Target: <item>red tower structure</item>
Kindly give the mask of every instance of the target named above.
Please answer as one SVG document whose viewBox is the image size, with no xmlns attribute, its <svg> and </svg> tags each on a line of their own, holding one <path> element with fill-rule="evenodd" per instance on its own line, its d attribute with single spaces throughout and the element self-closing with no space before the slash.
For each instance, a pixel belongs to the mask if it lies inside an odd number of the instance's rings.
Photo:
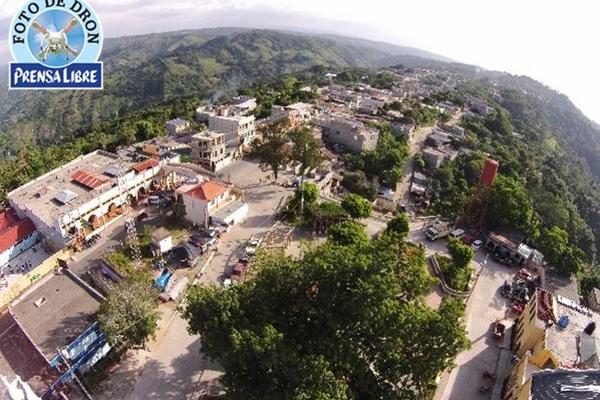
<svg viewBox="0 0 600 400">
<path fill-rule="evenodd" d="M 457 224 L 463 228 L 470 228 L 476 230 L 480 230 L 483 226 L 488 208 L 491 191 L 497 176 L 499 165 L 497 161 L 491 159 L 487 159 L 475 190 L 474 197 L 466 209 L 464 215 Z"/>
</svg>

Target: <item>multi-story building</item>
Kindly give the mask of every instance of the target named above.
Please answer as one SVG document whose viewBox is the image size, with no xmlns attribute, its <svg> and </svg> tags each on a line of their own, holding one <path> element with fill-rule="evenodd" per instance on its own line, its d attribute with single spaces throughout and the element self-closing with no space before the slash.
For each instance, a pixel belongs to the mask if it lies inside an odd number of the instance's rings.
<svg viewBox="0 0 600 400">
<path fill-rule="evenodd" d="M 551 370 L 562 368 L 580 370 L 583 375 L 588 372 L 583 370 L 596 369 L 600 367 L 599 359 L 600 353 L 600 339 L 596 330 L 596 324 L 600 322 L 600 314 L 581 306 L 577 302 L 558 295 L 554 295 L 544 289 L 538 289 L 516 321 L 514 327 L 513 351 L 519 358 L 519 362 L 514 365 L 506 382 L 504 396 L 504 400 L 522 400 L 531 399 L 530 394 L 535 390 L 536 376 L 542 370 Z M 541 399 L 546 397 L 537 397 Z"/>
<path fill-rule="evenodd" d="M 97 151 L 78 158 L 18 188 L 7 195 L 9 204 L 20 218 L 30 218 L 39 233 L 43 235 L 51 246 L 57 249 L 65 248 L 83 233 L 88 235 L 101 229 L 108 223 L 121 215 L 125 204 L 145 196 L 154 186 L 158 186 L 157 176 L 162 166 L 158 160 L 150 159 L 137 163 L 108 152 Z"/>
<path fill-rule="evenodd" d="M 331 143 L 340 144 L 352 151 L 357 152 L 368 150 L 373 150 L 377 145 L 379 134 L 377 129 L 366 127 L 362 122 L 351 119 L 344 116 L 334 115 L 324 115 L 316 119 L 316 125 L 323 129 L 323 139 Z"/>
<path fill-rule="evenodd" d="M 248 211 L 248 206 L 242 200 L 239 195 L 235 194 L 232 186 L 223 183 L 212 181 L 206 181 L 184 192 L 179 192 L 182 198 L 186 211 L 186 219 L 191 223 L 198 226 L 207 226 L 216 224 L 229 225 L 233 225 L 244 219 Z"/>
<path fill-rule="evenodd" d="M 296 103 L 288 106 L 273 106 L 270 121 L 277 122 L 286 119 L 290 121 L 291 125 L 295 127 L 308 122 L 312 119 L 314 111 L 312 104 L 302 103 Z"/>
<path fill-rule="evenodd" d="M 220 132 L 224 134 L 226 143 L 238 143 L 241 145 L 249 145 L 254 140 L 256 132 L 254 116 L 230 115 L 228 111 L 224 109 L 216 115 L 209 116 L 208 120 L 209 128 L 210 130 Z"/>
<path fill-rule="evenodd" d="M 230 154 L 228 153 L 225 141 L 225 135 L 222 133 L 211 131 L 205 131 L 193 136 L 191 140 L 191 153 L 192 161 L 211 171 L 215 172 L 219 171 L 231 163 L 232 158 Z"/>
</svg>

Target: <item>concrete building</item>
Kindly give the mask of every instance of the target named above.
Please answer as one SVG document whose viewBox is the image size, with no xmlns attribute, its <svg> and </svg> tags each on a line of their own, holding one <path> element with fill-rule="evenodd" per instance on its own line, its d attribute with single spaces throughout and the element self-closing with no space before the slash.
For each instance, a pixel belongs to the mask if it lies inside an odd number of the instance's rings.
<svg viewBox="0 0 600 400">
<path fill-rule="evenodd" d="M 235 114 L 242 115 L 247 115 L 256 109 L 258 105 L 256 99 L 245 96 L 241 96 L 234 98 L 232 105 L 233 110 Z"/>
<path fill-rule="evenodd" d="M 170 232 L 166 228 L 162 227 L 155 230 L 152 234 L 152 246 L 156 249 L 158 254 L 163 254 L 169 252 L 173 247 L 172 237 Z"/>
<path fill-rule="evenodd" d="M 308 122 L 313 118 L 314 110 L 313 106 L 311 104 L 303 103 L 297 103 L 287 106 L 273 106 L 270 121 L 277 122 L 287 119 L 290 121 L 291 125 L 295 127 Z"/>
<path fill-rule="evenodd" d="M 13 259 L 18 256 L 38 242 L 38 234 L 34 225 L 29 218 L 20 219 L 12 209 L 8 209 L 0 212 L 0 266 L 7 264 Z"/>
<path fill-rule="evenodd" d="M 393 134 L 397 137 L 401 137 L 405 138 L 408 143 L 412 142 L 414 135 L 416 132 L 415 126 L 413 124 L 398 122 L 391 122 L 391 126 Z"/>
<path fill-rule="evenodd" d="M 166 128 L 168 134 L 171 135 L 178 135 L 186 132 L 190 127 L 190 122 L 186 120 L 178 118 L 166 122 L 165 126 L 165 130 Z"/>
<path fill-rule="evenodd" d="M 433 170 L 438 168 L 445 162 L 446 158 L 446 153 L 440 149 L 428 147 L 423 150 L 422 155 L 423 159 L 426 161 L 428 169 Z"/>
<path fill-rule="evenodd" d="M 224 109 L 218 115 L 209 116 L 208 120 L 209 130 L 220 132 L 224 134 L 226 143 L 238 143 L 241 145 L 249 145 L 254 140 L 256 132 L 255 121 L 255 117 L 253 116 L 230 115 L 228 111 Z"/>
<path fill-rule="evenodd" d="M 30 182 L 11 192 L 7 196 L 9 204 L 20 218 L 30 218 L 38 231 L 48 242 L 51 247 L 62 249 L 70 245 L 77 238 L 101 230 L 106 224 L 123 214 L 123 206 L 146 196 L 153 187 L 158 187 L 159 183 L 156 178 L 161 168 L 161 163 L 153 158 L 137 163 L 103 151 L 97 151 L 78 158 Z"/>
<path fill-rule="evenodd" d="M 191 140 L 191 153 L 192 161 L 213 172 L 216 172 L 221 170 L 231 163 L 232 157 L 228 151 L 225 141 L 225 135 L 222 133 L 211 131 L 205 131 L 193 136 Z"/>
<path fill-rule="evenodd" d="M 323 139 L 331 143 L 340 144 L 352 151 L 357 152 L 368 150 L 373 150 L 377 145 L 379 134 L 377 129 L 366 127 L 362 122 L 353 120 L 344 116 L 334 115 L 326 115 L 321 117 L 317 118 L 316 123 L 323 131 Z"/>
<path fill-rule="evenodd" d="M 575 301 L 538 289 L 516 321 L 514 327 L 513 352 L 519 356 L 520 361 L 512 367 L 511 372 L 506 382 L 504 400 L 523 400 L 535 398 L 549 399 L 553 397 L 530 397 L 536 390 L 536 375 L 542 370 L 552 370 L 560 368 L 577 369 L 583 375 L 599 368 L 600 342 L 596 328 L 596 324 L 600 323 L 600 314 L 578 305 Z M 596 398 L 594 397 L 571 397 L 575 398 Z M 570 397 L 555 397 L 560 399 Z"/>
<path fill-rule="evenodd" d="M 225 184 L 212 181 L 206 181 L 189 190 L 181 194 L 186 211 L 186 219 L 193 224 L 199 226 L 207 226 L 216 224 L 229 225 L 233 225 L 244 219 L 248 211 L 248 206 L 239 197 L 234 194 L 231 186 Z"/>
</svg>

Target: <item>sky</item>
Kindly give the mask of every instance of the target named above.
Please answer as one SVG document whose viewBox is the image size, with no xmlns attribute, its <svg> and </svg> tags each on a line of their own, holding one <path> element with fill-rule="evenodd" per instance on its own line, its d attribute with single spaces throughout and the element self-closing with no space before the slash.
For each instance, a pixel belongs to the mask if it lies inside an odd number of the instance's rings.
<svg viewBox="0 0 600 400">
<path fill-rule="evenodd" d="M 200 28 L 226 26 L 283 29 L 335 33 L 415 47 L 443 55 L 460 62 L 478 65 L 485 68 L 530 76 L 567 95 L 591 119 L 600 122 L 600 108 L 597 104 L 600 82 L 597 73 L 600 69 L 600 54 L 597 50 L 597 41 L 600 36 L 600 25 L 597 21 L 600 10 L 600 2 L 589 0 L 558 1 L 554 0 L 362 0 L 150 0 L 88 0 L 102 19 L 106 38 L 189 28 Z M 7 42 L 9 21 L 18 8 L 27 3 L 19 0 L 0 0 L 0 66 L 10 60 Z"/>
</svg>

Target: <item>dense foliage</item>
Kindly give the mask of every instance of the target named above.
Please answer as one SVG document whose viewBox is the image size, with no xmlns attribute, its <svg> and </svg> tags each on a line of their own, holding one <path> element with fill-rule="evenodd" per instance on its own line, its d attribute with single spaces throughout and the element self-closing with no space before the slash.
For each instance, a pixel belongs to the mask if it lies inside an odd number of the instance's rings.
<svg viewBox="0 0 600 400">
<path fill-rule="evenodd" d="M 373 211 L 373 207 L 371 203 L 367 200 L 359 195 L 353 194 L 349 194 L 343 199 L 341 204 L 342 208 L 346 211 L 351 218 L 358 219 L 362 219 L 370 217 Z"/>
<path fill-rule="evenodd" d="M 301 260 L 295 260 L 278 253 L 260 255 L 255 262 L 256 276 L 248 282 L 229 289 L 214 287 L 195 287 L 190 290 L 185 315 L 189 322 L 191 332 L 202 335 L 204 352 L 226 368 L 222 381 L 231 400 L 339 399 L 422 399 L 432 394 L 438 374 L 450 366 L 456 354 L 469 345 L 461 321 L 464 310 L 462 303 L 456 300 L 444 300 L 439 310 L 435 311 L 423 305 L 417 298 L 427 291 L 431 282 L 424 267 L 424 252 L 415 248 L 407 248 L 396 235 L 384 234 L 376 240 L 341 246 L 331 242 L 308 251 Z"/>
<path fill-rule="evenodd" d="M 143 275 L 136 275 L 123 280 L 117 284 L 114 290 L 110 292 L 106 300 L 101 304 L 98 316 L 98 320 L 103 331 L 112 345 L 129 348 L 143 346 L 149 338 L 153 336 L 158 327 L 158 291 L 150 285 L 150 279 Z"/>
</svg>

